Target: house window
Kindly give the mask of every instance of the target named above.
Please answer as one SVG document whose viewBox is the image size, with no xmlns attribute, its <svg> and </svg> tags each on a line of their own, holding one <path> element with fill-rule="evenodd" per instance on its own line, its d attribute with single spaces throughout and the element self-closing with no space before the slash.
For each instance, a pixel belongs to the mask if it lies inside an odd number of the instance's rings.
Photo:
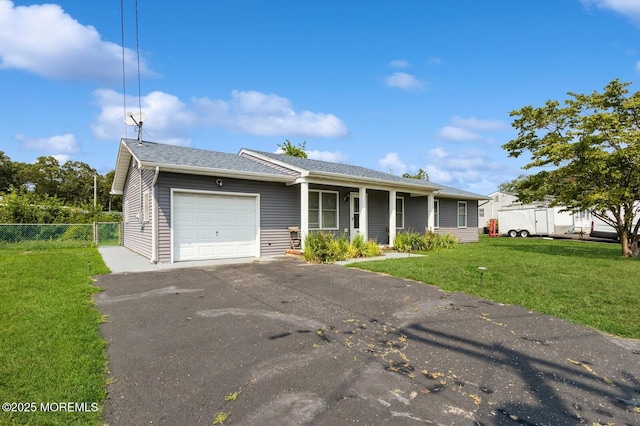
<svg viewBox="0 0 640 426">
<path fill-rule="evenodd" d="M 143 218 L 144 222 L 149 222 L 150 220 L 150 210 L 151 210 L 150 206 L 151 200 L 150 194 L 148 191 L 144 193 L 143 198 Z"/>
<path fill-rule="evenodd" d="M 403 229 L 404 227 L 404 198 L 400 197 L 396 197 L 396 228 L 399 229 Z"/>
<path fill-rule="evenodd" d="M 467 204 L 468 203 L 459 201 L 458 204 L 458 228 L 466 228 L 467 226 Z"/>
<path fill-rule="evenodd" d="M 484 218 L 485 210 L 484 208 L 480 208 L 478 212 L 479 218 Z"/>
<path fill-rule="evenodd" d="M 439 228 L 439 200 L 435 199 L 437 200 L 434 200 L 434 228 Z"/>
<path fill-rule="evenodd" d="M 338 193 L 333 191 L 309 191 L 309 208 L 308 212 L 310 229 L 338 229 Z"/>
<path fill-rule="evenodd" d="M 128 215 L 129 213 L 128 200 L 125 200 L 123 204 L 123 215 L 124 221 L 125 223 L 129 223 L 129 219 Z"/>
</svg>

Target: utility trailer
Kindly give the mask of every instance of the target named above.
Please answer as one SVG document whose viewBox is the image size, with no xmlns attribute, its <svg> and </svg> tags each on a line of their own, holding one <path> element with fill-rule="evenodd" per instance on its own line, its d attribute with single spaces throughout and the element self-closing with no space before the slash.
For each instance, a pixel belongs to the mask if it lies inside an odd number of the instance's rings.
<svg viewBox="0 0 640 426">
<path fill-rule="evenodd" d="M 544 236 L 555 234 L 563 234 L 573 228 L 573 218 L 570 212 L 560 212 L 561 207 L 552 207 L 550 208 L 531 208 L 502 210 L 498 211 L 498 224 L 499 234 L 511 237 L 528 237 L 532 235 Z"/>
</svg>

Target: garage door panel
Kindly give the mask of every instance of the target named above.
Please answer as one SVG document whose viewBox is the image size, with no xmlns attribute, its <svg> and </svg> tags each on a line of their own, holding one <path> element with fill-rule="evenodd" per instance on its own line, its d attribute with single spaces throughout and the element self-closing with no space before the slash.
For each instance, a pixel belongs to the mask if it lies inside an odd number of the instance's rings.
<svg viewBox="0 0 640 426">
<path fill-rule="evenodd" d="M 174 219 L 173 223 L 174 231 L 174 261 L 240 257 L 252 257 L 257 255 L 257 196 L 246 196 L 207 194 L 174 193 L 173 203 Z"/>
</svg>

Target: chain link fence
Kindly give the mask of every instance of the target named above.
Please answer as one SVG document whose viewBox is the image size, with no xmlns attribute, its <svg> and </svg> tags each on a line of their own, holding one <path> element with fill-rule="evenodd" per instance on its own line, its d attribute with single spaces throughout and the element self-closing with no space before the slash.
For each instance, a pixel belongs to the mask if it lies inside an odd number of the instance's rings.
<svg viewBox="0 0 640 426">
<path fill-rule="evenodd" d="M 0 247 L 7 245 L 36 245 L 56 242 L 60 244 L 71 245 L 69 246 L 92 244 L 103 246 L 112 245 L 120 245 L 122 232 L 121 223 L 117 222 L 98 222 L 91 224 L 0 224 Z"/>
</svg>

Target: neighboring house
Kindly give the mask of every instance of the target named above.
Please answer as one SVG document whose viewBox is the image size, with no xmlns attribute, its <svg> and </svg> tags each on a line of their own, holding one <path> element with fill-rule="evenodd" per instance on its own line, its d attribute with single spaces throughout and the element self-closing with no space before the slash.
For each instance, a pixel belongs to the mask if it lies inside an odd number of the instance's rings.
<svg viewBox="0 0 640 426">
<path fill-rule="evenodd" d="M 478 200 L 486 200 L 483 196 L 422 180 L 404 178 L 362 167 L 242 149 L 237 155 L 192 148 L 123 139 L 120 144 L 112 189 L 113 194 L 123 194 L 123 245 L 154 262 L 172 262 L 189 260 L 280 255 L 290 248 L 288 227 L 298 227 L 303 235 L 315 230 L 346 234 L 352 237 L 359 233 L 382 244 L 392 244 L 397 232 L 433 230 L 438 233 L 454 234 L 462 243 L 478 241 Z"/>
<path fill-rule="evenodd" d="M 479 202 L 478 211 L 478 222 L 479 228 L 484 228 L 489 226 L 490 219 L 496 219 L 498 211 L 511 208 L 515 208 L 521 206 L 522 204 L 517 202 L 517 196 L 514 194 L 497 191 L 487 195 L 487 199 Z"/>
</svg>

